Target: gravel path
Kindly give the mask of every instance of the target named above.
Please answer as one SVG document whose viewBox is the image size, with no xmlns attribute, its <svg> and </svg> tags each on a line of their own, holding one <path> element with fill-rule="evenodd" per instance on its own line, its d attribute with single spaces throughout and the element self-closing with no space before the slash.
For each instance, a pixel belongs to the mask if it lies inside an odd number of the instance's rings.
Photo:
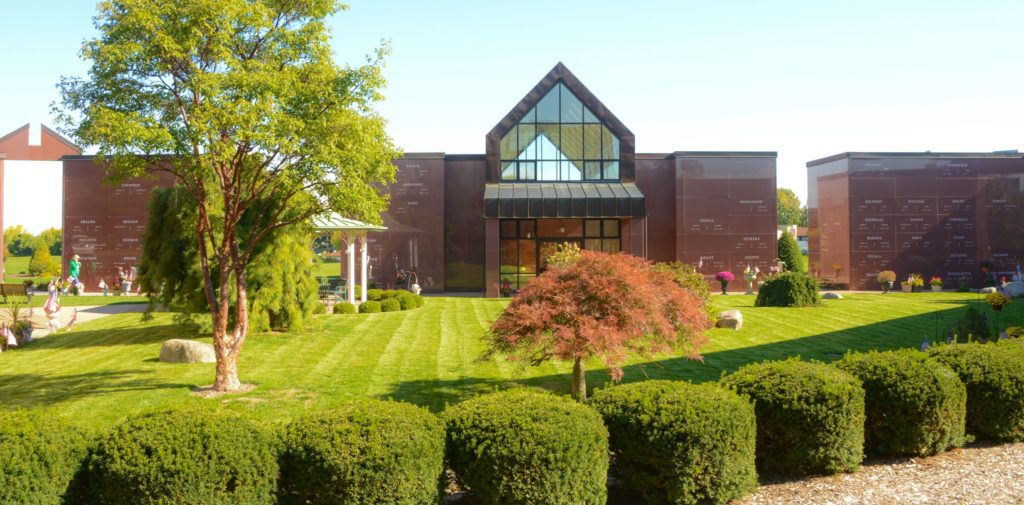
<svg viewBox="0 0 1024 505">
<path fill-rule="evenodd" d="M 1024 443 L 984 446 L 976 445 L 931 457 L 899 460 L 875 461 L 865 465 L 857 473 L 762 485 L 758 492 L 739 501 L 734 505 L 787 504 L 996 504 L 1004 505 L 1024 504 Z"/>
</svg>

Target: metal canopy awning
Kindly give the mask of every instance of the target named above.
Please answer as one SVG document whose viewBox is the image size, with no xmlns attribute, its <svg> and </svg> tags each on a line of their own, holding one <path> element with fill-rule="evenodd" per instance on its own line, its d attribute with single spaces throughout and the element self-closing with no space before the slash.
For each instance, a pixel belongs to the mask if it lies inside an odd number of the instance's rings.
<svg viewBox="0 0 1024 505">
<path fill-rule="evenodd" d="M 484 213 L 486 218 L 629 218 L 646 216 L 645 197 L 634 183 L 606 182 L 538 182 L 534 183 L 502 183 L 486 185 L 484 199 Z"/>
</svg>

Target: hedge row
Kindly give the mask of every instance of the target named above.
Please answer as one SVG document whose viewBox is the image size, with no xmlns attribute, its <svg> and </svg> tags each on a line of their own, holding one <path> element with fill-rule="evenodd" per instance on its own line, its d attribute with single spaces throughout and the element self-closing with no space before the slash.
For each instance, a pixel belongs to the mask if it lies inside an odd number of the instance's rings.
<svg viewBox="0 0 1024 505">
<path fill-rule="evenodd" d="M 384 312 L 391 312 L 408 310 L 422 306 L 425 300 L 422 296 L 403 290 L 391 290 L 369 289 L 367 293 L 367 301 L 357 307 L 353 304 L 346 302 L 339 302 L 334 305 L 333 314 L 379 313 Z"/>
</svg>

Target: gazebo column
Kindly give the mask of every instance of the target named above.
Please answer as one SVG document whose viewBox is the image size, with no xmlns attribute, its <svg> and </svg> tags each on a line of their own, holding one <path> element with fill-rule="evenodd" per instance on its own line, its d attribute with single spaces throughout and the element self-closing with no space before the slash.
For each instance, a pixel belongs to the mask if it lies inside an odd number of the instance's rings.
<svg viewBox="0 0 1024 505">
<path fill-rule="evenodd" d="M 345 237 L 347 246 L 346 250 L 347 258 L 347 278 L 346 282 L 347 292 L 347 301 L 350 303 L 355 304 L 355 248 L 355 237 L 350 233 L 346 233 Z"/>
<path fill-rule="evenodd" d="M 361 286 L 360 303 L 367 302 L 368 278 L 367 280 L 368 270 L 368 253 L 367 236 L 365 231 L 360 238 L 361 270 L 361 274 L 360 278 Z"/>
</svg>

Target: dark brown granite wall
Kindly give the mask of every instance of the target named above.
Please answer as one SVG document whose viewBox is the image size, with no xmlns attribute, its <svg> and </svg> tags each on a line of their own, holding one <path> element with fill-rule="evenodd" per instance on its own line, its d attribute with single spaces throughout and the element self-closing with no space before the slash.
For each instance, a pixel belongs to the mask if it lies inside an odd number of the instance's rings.
<svg viewBox="0 0 1024 505">
<path fill-rule="evenodd" d="M 445 252 L 445 288 L 450 291 L 484 291 L 484 279 L 485 259 L 483 195 L 485 186 L 486 160 L 483 155 L 467 155 L 465 156 L 448 156 L 445 160 L 445 199 L 444 204 L 445 226 L 444 242 Z"/>
<path fill-rule="evenodd" d="M 674 160 L 668 155 L 637 155 L 636 164 L 636 184 L 645 197 L 647 211 L 646 230 L 647 259 L 660 262 L 676 260 L 676 225 L 675 212 L 677 199 Z"/>
</svg>

